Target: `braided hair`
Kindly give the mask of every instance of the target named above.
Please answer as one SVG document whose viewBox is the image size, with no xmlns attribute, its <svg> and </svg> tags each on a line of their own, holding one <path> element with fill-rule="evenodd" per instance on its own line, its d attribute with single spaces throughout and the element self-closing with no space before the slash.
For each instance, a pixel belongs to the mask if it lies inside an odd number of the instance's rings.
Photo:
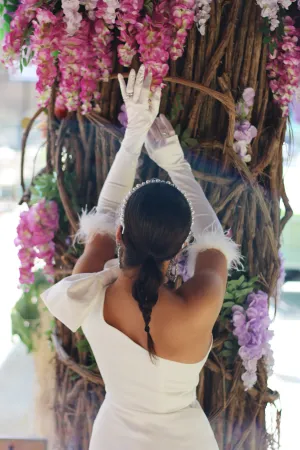
<svg viewBox="0 0 300 450">
<path fill-rule="evenodd" d="M 138 276 L 133 283 L 132 292 L 133 297 L 137 302 L 145 323 L 145 330 L 147 334 L 148 350 L 151 356 L 155 355 L 155 347 L 150 330 L 151 314 L 158 300 L 158 293 L 164 279 L 162 268 L 163 262 L 171 260 L 181 249 L 182 245 L 188 237 L 192 221 L 190 206 L 182 193 L 173 186 L 165 183 L 150 183 L 132 193 L 126 205 L 124 216 L 124 222 L 125 228 L 122 235 L 124 246 L 121 258 L 121 267 L 126 268 L 139 267 Z"/>
</svg>

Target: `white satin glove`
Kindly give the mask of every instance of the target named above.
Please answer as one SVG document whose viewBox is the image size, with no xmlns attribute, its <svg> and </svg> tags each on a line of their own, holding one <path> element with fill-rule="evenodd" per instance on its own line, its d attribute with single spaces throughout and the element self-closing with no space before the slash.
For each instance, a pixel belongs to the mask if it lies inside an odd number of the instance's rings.
<svg viewBox="0 0 300 450">
<path fill-rule="evenodd" d="M 160 167 L 167 171 L 173 183 L 181 190 L 185 192 L 193 207 L 195 215 L 193 228 L 192 230 L 195 238 L 203 233 L 203 231 L 211 227 L 215 230 L 217 229 L 222 231 L 222 227 L 213 209 L 207 199 L 201 187 L 194 177 L 190 165 L 185 159 L 183 151 L 178 138 L 171 124 L 164 115 L 160 115 L 155 121 L 151 129 L 148 134 L 145 145 L 150 158 L 154 160 Z"/>
<path fill-rule="evenodd" d="M 175 186 L 185 193 L 188 199 L 191 203 L 194 211 L 194 222 L 192 227 L 192 231 L 195 239 L 195 244 L 190 247 L 189 266 L 189 275 L 192 276 L 197 254 L 202 251 L 213 248 L 217 249 L 223 253 L 227 259 L 228 267 L 238 267 L 240 257 L 238 247 L 233 241 L 224 234 L 222 226 L 215 212 L 207 199 L 201 186 L 194 178 L 190 165 L 185 159 L 183 151 L 178 138 L 170 122 L 161 114 L 155 121 L 151 129 L 148 134 L 145 144 L 148 153 L 151 159 L 163 169 L 167 172 Z"/>
<path fill-rule="evenodd" d="M 118 77 L 128 119 L 128 123 L 125 134 L 124 139 L 122 144 L 131 152 L 135 153 L 140 151 L 145 141 L 147 135 L 159 111 L 161 93 L 161 89 L 159 88 L 152 94 L 150 89 L 152 81 L 152 76 L 150 72 L 145 79 L 145 66 L 142 64 L 137 75 L 133 69 L 130 71 L 127 86 L 123 77 L 120 73 Z"/>
<path fill-rule="evenodd" d="M 139 156 L 148 132 L 156 117 L 159 110 L 161 93 L 158 89 L 152 96 L 150 88 L 152 79 L 151 73 L 145 79 L 145 69 L 142 65 L 137 75 L 134 70 L 130 71 L 127 87 L 122 75 L 118 76 L 121 90 L 128 117 L 128 125 L 120 148 L 105 181 L 98 200 L 98 205 L 89 213 L 83 213 L 80 220 L 80 229 L 76 236 L 82 241 L 89 241 L 96 233 L 105 233 L 114 236 L 118 215 L 119 208 L 124 198 L 132 188 L 134 183 Z"/>
</svg>

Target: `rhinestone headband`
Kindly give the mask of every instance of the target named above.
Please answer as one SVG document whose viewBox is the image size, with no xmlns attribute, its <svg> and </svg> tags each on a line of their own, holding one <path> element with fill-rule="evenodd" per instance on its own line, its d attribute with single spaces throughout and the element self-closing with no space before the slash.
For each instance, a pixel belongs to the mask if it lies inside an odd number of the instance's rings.
<svg viewBox="0 0 300 450">
<path fill-rule="evenodd" d="M 187 197 L 186 193 L 177 188 L 178 187 L 169 181 L 165 181 L 158 179 L 150 179 L 152 180 L 147 180 L 147 181 L 137 185 L 127 194 L 123 201 L 120 212 L 120 223 L 122 227 L 122 234 L 124 233 L 125 229 L 125 225 L 124 221 L 125 217 L 125 211 L 127 203 L 132 194 L 138 190 L 139 189 L 149 184 L 156 183 L 162 183 L 167 184 L 177 189 L 185 198 L 189 205 L 191 213 L 192 220 L 191 224 L 191 228 L 188 236 L 183 246 L 184 247 L 186 243 L 189 243 L 190 239 L 192 236 L 192 229 L 194 222 L 194 210 L 190 201 Z"/>
</svg>

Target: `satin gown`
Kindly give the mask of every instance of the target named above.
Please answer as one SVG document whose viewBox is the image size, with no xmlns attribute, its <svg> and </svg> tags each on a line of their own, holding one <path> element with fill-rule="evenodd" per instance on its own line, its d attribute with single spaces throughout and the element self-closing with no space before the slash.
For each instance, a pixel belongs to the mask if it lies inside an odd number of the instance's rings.
<svg viewBox="0 0 300 450">
<path fill-rule="evenodd" d="M 81 326 L 92 349 L 104 380 L 107 394 L 94 423 L 89 450 L 219 450 L 208 420 L 196 398 L 196 389 L 199 379 L 199 374 L 207 359 L 210 349 L 203 360 L 195 364 L 187 364 L 175 362 L 160 358 L 152 362 L 147 351 L 141 347 L 120 331 L 104 322 L 103 309 L 106 289 L 118 276 L 118 268 L 113 260 L 103 271 L 98 273 L 73 275 L 62 280 L 42 294 L 42 298 L 51 313 L 74 332 Z"/>
</svg>

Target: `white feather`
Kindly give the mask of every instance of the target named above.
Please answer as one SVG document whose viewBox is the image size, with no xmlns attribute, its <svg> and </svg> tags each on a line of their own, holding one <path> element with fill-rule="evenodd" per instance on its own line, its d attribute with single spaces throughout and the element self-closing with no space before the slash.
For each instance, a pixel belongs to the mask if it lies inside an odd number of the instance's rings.
<svg viewBox="0 0 300 450">
<path fill-rule="evenodd" d="M 116 225 L 115 214 L 111 213 L 100 213 L 95 206 L 88 214 L 87 210 L 83 210 L 79 222 L 79 229 L 75 236 L 75 242 L 86 243 L 92 240 L 93 237 L 97 234 L 107 234 L 115 239 Z"/>
<path fill-rule="evenodd" d="M 223 253 L 227 260 L 228 269 L 234 269 L 238 270 L 243 268 L 242 261 L 241 263 L 242 258 L 239 247 L 232 239 L 225 234 L 217 230 L 212 231 L 205 231 L 197 237 L 197 242 L 191 245 L 188 249 L 188 272 L 191 276 L 194 274 L 196 259 L 198 254 L 205 251 L 210 249 L 214 249 L 218 250 Z"/>
</svg>

